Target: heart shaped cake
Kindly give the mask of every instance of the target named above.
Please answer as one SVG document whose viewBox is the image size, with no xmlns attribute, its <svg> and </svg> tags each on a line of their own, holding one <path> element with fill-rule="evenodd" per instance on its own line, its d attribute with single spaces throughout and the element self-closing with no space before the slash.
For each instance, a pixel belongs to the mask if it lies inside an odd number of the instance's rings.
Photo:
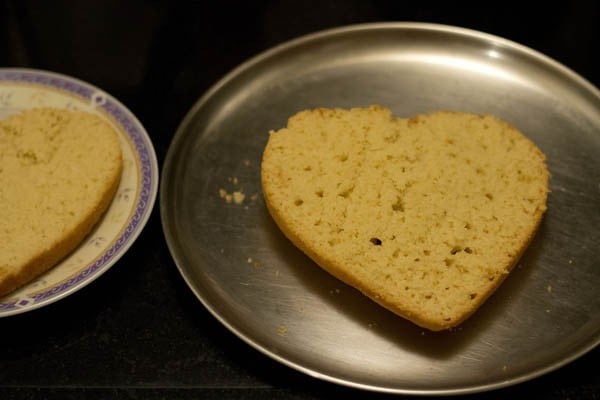
<svg viewBox="0 0 600 400">
<path fill-rule="evenodd" d="M 422 327 L 435 331 L 451 328 L 463 322 L 488 298 L 507 276 L 534 236 L 546 209 L 549 175 L 543 153 L 517 129 L 494 117 L 457 112 L 437 112 L 405 119 L 392 117 L 391 111 L 378 105 L 367 108 L 343 109 L 319 109 L 303 111 L 290 118 L 286 128 L 271 132 L 263 156 L 261 171 L 263 192 L 269 212 L 283 233 L 300 249 L 326 271 L 359 290 L 379 304 Z"/>
<path fill-rule="evenodd" d="M 0 122 L 0 297 L 26 283 L 53 266 L 74 249 L 92 229 L 112 201 L 120 180 L 122 165 L 121 149 L 119 139 L 113 128 L 99 117 L 91 113 L 45 108 L 25 111 Z"/>
</svg>

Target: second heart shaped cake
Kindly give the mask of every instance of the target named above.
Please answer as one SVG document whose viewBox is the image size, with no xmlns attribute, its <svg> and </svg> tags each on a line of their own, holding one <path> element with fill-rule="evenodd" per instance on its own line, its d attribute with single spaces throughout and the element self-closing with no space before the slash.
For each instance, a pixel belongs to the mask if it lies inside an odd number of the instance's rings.
<svg viewBox="0 0 600 400">
<path fill-rule="evenodd" d="M 319 109 L 303 111 L 290 118 L 287 128 L 271 133 L 263 156 L 261 174 L 264 196 L 270 213 L 284 234 L 321 267 L 388 309 L 420 326 L 436 331 L 454 327 L 470 316 L 496 289 L 512 269 L 536 232 L 546 208 L 549 176 L 543 153 L 516 129 L 495 117 L 453 112 L 437 112 L 408 119 L 394 118 L 389 110 L 379 106 L 366 108 L 345 109 Z"/>
<path fill-rule="evenodd" d="M 86 112 L 47 108 L 39 108 L 24 111 L 0 122 L 0 296 L 6 294 L 33 279 L 53 266 L 74 249 L 91 230 L 111 203 L 120 182 L 122 167 L 121 145 L 117 134 L 109 124 L 96 115 Z"/>
</svg>

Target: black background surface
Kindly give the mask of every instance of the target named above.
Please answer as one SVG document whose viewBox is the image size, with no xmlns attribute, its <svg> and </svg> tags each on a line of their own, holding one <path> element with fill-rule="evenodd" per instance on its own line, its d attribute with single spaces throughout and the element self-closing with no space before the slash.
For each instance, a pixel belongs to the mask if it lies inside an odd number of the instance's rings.
<svg viewBox="0 0 600 400">
<path fill-rule="evenodd" d="M 418 1 L 292 1 L 216 2 L 118 1 L 60 1 L 0 0 L 0 67 L 29 67 L 64 73 L 96 85 L 119 99 L 142 121 L 154 143 L 160 167 L 177 126 L 194 102 L 213 84 L 240 63 L 262 51 L 300 35 L 332 27 L 365 22 L 398 21 L 432 22 L 471 28 L 516 41 L 548 55 L 600 86 L 600 1 L 547 3 L 542 6 L 497 1 L 472 3 Z M 86 288 L 57 303 L 26 314 L 0 319 L 0 399 L 222 399 L 258 399 L 385 398 L 389 395 L 369 393 L 322 382 L 285 367 L 247 346 L 212 317 L 187 288 L 170 257 L 162 232 L 157 203 L 147 227 L 126 255 L 109 271 Z M 548 399 L 600 399 L 600 355 L 598 348 L 565 367 L 534 380 L 505 389 L 469 396 L 476 399 L 502 399 L 513 397 Z"/>
</svg>

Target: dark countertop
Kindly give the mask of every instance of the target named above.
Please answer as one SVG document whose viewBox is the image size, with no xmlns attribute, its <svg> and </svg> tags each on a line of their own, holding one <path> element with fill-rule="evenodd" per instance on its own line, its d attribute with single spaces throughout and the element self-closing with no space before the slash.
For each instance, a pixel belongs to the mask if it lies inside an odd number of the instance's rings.
<svg viewBox="0 0 600 400">
<path fill-rule="evenodd" d="M 39 68 L 71 75 L 102 88 L 123 102 L 142 121 L 152 140 L 161 166 L 178 124 L 196 100 L 223 75 L 248 58 L 279 43 L 304 34 L 341 25 L 380 21 L 413 21 L 442 23 L 470 28 L 502 36 L 545 53 L 600 86 L 600 58 L 597 45 L 600 38 L 600 3 L 593 1 L 562 2 L 560 6 L 546 5 L 544 9 L 523 9 L 516 3 L 495 2 L 462 8 L 454 3 L 374 1 L 302 1 L 210 2 L 122 1 L 110 0 L 101 2 L 0 0 L 0 66 Z M 389 397 L 324 383 L 277 363 L 245 344 L 209 314 L 186 286 L 169 254 L 162 232 L 157 202 L 146 228 L 125 256 L 97 281 L 65 299 L 29 313 L 0 319 L 0 398 L 47 399 L 156 399 L 221 398 L 244 399 L 382 398 Z M 553 399 L 600 399 L 600 351 L 596 349 L 568 365 L 537 379 L 508 388 L 470 396 L 481 400 L 513 397 Z"/>
</svg>

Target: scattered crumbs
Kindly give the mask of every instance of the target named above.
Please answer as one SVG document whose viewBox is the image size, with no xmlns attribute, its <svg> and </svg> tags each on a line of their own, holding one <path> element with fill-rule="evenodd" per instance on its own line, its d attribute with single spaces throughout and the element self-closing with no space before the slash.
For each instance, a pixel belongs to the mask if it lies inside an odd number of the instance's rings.
<svg viewBox="0 0 600 400">
<path fill-rule="evenodd" d="M 225 189 L 221 188 L 218 190 L 219 196 L 219 197 L 223 199 L 228 203 L 232 203 L 232 202 L 239 205 L 242 204 L 245 198 L 245 194 L 241 191 L 235 191 L 231 193 L 227 192 Z"/>
<path fill-rule="evenodd" d="M 340 290 L 336 288 L 335 291 L 336 294 L 339 294 L 340 292 Z"/>
<path fill-rule="evenodd" d="M 250 257 L 248 257 L 247 261 L 250 265 L 253 261 L 254 260 Z"/>
<path fill-rule="evenodd" d="M 230 177 L 227 178 L 228 182 L 232 182 L 232 178 Z"/>
<path fill-rule="evenodd" d="M 373 323 L 368 323 L 368 327 L 371 328 L 375 328 L 377 327 L 377 323 L 375 322 L 371 322 Z"/>
<path fill-rule="evenodd" d="M 502 371 L 505 372 L 506 372 L 508 368 L 507 367 L 505 364 L 502 368 Z"/>
<path fill-rule="evenodd" d="M 249 167 L 251 164 L 250 160 L 248 159 L 244 159 L 242 162 L 244 166 Z"/>
<path fill-rule="evenodd" d="M 569 264 L 572 264 L 573 262 L 572 258 L 571 260 L 570 258 L 568 261 Z"/>
<path fill-rule="evenodd" d="M 279 277 L 280 273 L 280 271 L 278 270 L 275 271 L 275 276 L 278 277 Z"/>
<path fill-rule="evenodd" d="M 251 195 L 250 199 L 253 203 L 254 202 L 258 199 L 258 193 L 254 193 L 256 194 Z"/>
<path fill-rule="evenodd" d="M 233 177 L 232 180 L 231 180 L 234 185 L 238 185 L 238 181 L 239 182 L 237 177 Z"/>
<path fill-rule="evenodd" d="M 278 334 L 282 336 L 285 336 L 287 332 L 286 327 L 282 325 L 278 327 Z"/>
<path fill-rule="evenodd" d="M 233 195 L 233 200 L 235 204 L 239 204 L 238 205 L 243 203 L 245 196 L 241 191 L 234 191 L 232 195 Z"/>
<path fill-rule="evenodd" d="M 224 254 L 224 248 L 221 248 L 220 251 L 221 254 Z"/>
<path fill-rule="evenodd" d="M 254 261 L 253 263 L 254 267 L 258 268 L 258 267 L 262 266 L 261 265 L 259 261 Z"/>
<path fill-rule="evenodd" d="M 420 335 L 421 333 L 421 336 L 425 336 L 425 331 L 421 331 Z"/>
<path fill-rule="evenodd" d="M 550 313 L 550 309 L 546 309 L 546 311 L 545 309 L 546 313 Z"/>
<path fill-rule="evenodd" d="M 546 287 L 548 293 L 552 293 L 552 286 L 550 285 L 548 285 L 547 288 Z"/>
</svg>

